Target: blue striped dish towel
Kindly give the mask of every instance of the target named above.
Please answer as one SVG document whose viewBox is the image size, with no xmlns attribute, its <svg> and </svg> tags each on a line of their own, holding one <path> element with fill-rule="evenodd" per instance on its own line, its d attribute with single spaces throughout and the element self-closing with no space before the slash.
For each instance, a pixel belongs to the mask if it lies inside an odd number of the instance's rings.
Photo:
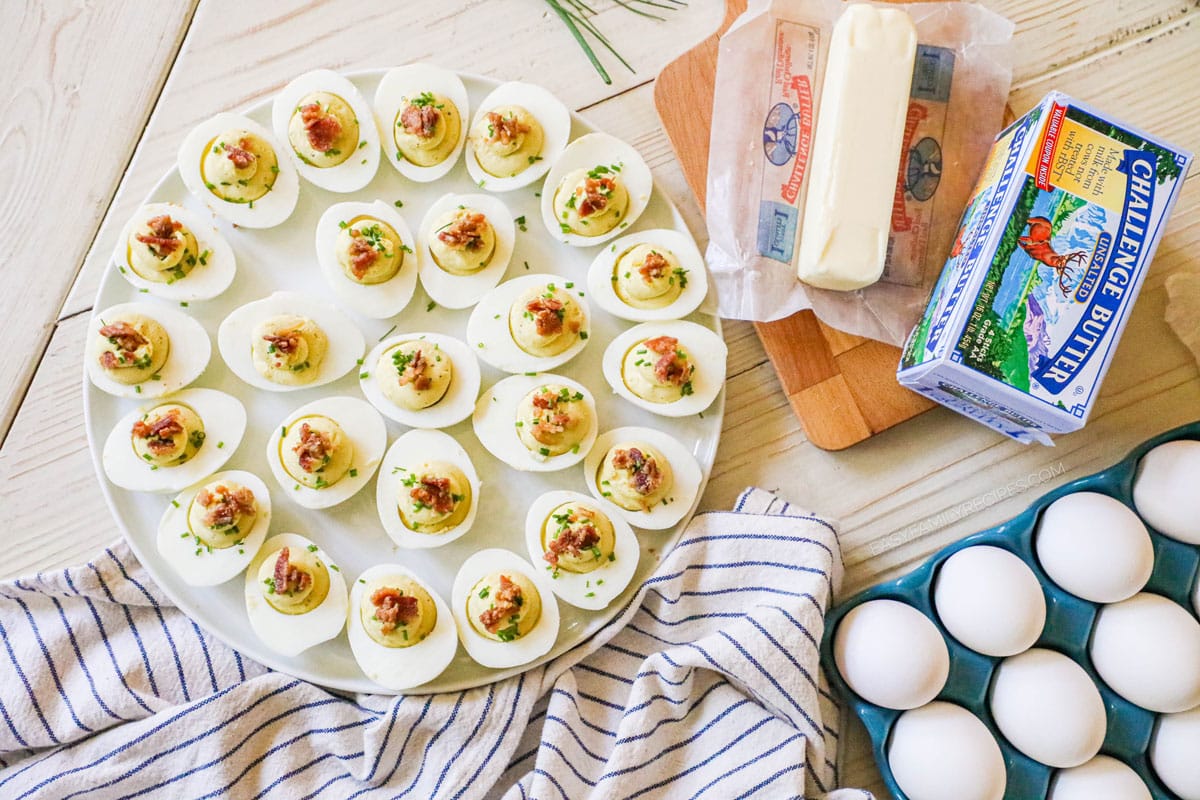
<svg viewBox="0 0 1200 800">
<path fill-rule="evenodd" d="M 0 670 L 0 797 L 8 799 L 220 798 L 500 798 L 504 800 L 657 797 L 870 798 L 859 790 L 836 790 L 837 711 L 819 670 L 817 649 L 827 602 L 842 573 L 835 527 L 759 489 L 743 493 L 734 511 L 700 514 L 627 609 L 587 644 L 546 665 L 513 678 L 465 692 L 427 696 L 339 695 L 253 663 L 211 637 L 170 604 L 122 542 L 86 565 L 0 585 Z"/>
</svg>

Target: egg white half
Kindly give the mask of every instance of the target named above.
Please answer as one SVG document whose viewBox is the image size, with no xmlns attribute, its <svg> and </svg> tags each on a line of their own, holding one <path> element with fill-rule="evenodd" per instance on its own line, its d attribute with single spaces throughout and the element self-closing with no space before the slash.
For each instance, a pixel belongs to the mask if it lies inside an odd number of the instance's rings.
<svg viewBox="0 0 1200 800">
<path fill-rule="evenodd" d="M 584 479 L 588 490 L 610 516 L 620 516 L 636 527 L 651 530 L 668 529 L 678 524 L 695 503 L 704 476 L 696 457 L 671 435 L 655 429 L 630 426 L 611 429 L 598 436 L 584 463 Z M 623 442 L 643 442 L 656 448 L 670 464 L 673 475 L 673 487 L 665 504 L 659 503 L 647 511 L 629 511 L 612 502 L 604 495 L 608 490 L 599 483 L 598 474 L 604 459 L 612 447 Z"/>
<path fill-rule="evenodd" d="M 389 448 L 382 462 L 376 492 L 377 507 L 381 521 L 387 533 L 397 545 L 410 549 L 425 549 L 443 546 L 463 536 L 471 529 L 476 517 L 480 500 L 481 482 L 469 456 L 453 437 L 440 431 L 412 430 L 400 436 Z M 460 524 L 443 532 L 426 534 L 415 532 L 406 527 L 400 517 L 398 507 L 404 470 L 417 474 L 423 464 L 430 461 L 443 461 L 457 466 L 466 477 L 471 489 L 471 501 L 467 515 Z"/>
<path fill-rule="evenodd" d="M 192 388 L 143 404 L 120 419 L 106 439 L 102 453 L 102 462 L 106 475 L 113 484 L 130 491 L 161 492 L 177 492 L 201 480 L 220 469 L 238 448 L 246 428 L 246 412 L 241 402 L 235 397 L 213 389 Z M 195 411 L 204 424 L 205 441 L 193 457 L 181 465 L 170 467 L 156 467 L 139 458 L 132 446 L 131 431 L 134 423 L 150 410 L 165 403 L 183 404 Z"/>
<path fill-rule="evenodd" d="M 448 335 L 429 332 L 398 334 L 389 337 L 375 346 L 364 360 L 359 377 L 361 390 L 369 402 L 385 416 L 412 428 L 433 429 L 449 427 L 472 415 L 481 385 L 480 367 L 472 349 L 463 342 Z M 384 395 L 377 382 L 376 366 L 381 355 L 396 345 L 413 340 L 423 340 L 435 345 L 451 359 L 453 367 L 452 379 L 446 393 L 437 403 L 419 410 L 411 410 L 397 405 Z"/>
<path fill-rule="evenodd" d="M 304 508 L 321 509 L 337 505 L 347 500 L 363 488 L 378 468 L 386 447 L 387 437 L 386 424 L 377 411 L 364 400 L 346 396 L 332 396 L 318 399 L 295 410 L 277 425 L 268 438 L 266 455 L 271 471 L 285 495 Z M 321 489 L 314 489 L 298 483 L 285 469 L 281 459 L 280 448 L 286 432 L 299 418 L 314 415 L 326 416 L 339 424 L 353 447 L 352 475 L 348 473 L 331 485 Z"/>
<path fill-rule="evenodd" d="M 376 120 L 384 151 L 388 159 L 400 174 L 412 181 L 422 183 L 435 181 L 445 176 L 457 163 L 466 141 L 470 121 L 469 100 L 465 86 L 455 72 L 426 64 L 410 64 L 390 69 L 381 79 L 374 98 Z M 459 140 L 446 159 L 433 166 L 423 167 L 413 163 L 399 155 L 392 131 L 409 98 L 417 97 L 424 92 L 430 92 L 447 98 L 456 106 L 461 122 Z"/>
<path fill-rule="evenodd" d="M 560 616 L 553 588 L 547 576 L 514 553 L 505 549 L 493 548 L 478 551 L 465 560 L 454 580 L 451 601 L 459 637 L 471 658 L 485 667 L 501 669 L 528 663 L 549 651 L 556 641 L 560 625 Z M 542 605 L 540 619 L 529 633 L 510 642 L 495 641 L 481 636 L 476 632 L 467 615 L 467 595 L 482 578 L 495 572 L 518 573 L 527 576 L 538 590 Z"/>
<path fill-rule="evenodd" d="M 141 207 L 125 225 L 113 253 L 112 261 L 124 279 L 137 289 L 166 300 L 187 302 L 211 299 L 223 293 L 233 281 L 236 273 L 236 258 L 230 245 L 216 229 L 187 208 L 171 203 L 152 203 Z M 136 227 L 149 219 L 166 214 L 182 224 L 195 236 L 203 261 L 195 265 L 184 278 L 167 283 L 146 280 L 133 270 L 129 263 L 129 238 Z"/>
<path fill-rule="evenodd" d="M 505 105 L 516 105 L 524 108 L 543 126 L 544 138 L 539 160 L 517 175 L 509 177 L 496 177 L 489 174 L 479 165 L 469 140 L 465 157 L 468 173 L 477 186 L 491 192 L 505 192 L 526 186 L 541 178 L 561 156 L 570 137 L 571 120 L 569 111 L 551 92 L 537 85 L 520 82 L 508 82 L 497 87 L 483 100 L 472 118 L 468 131 L 488 112 Z"/>
<path fill-rule="evenodd" d="M 264 585 L 258 580 L 258 569 L 265 558 L 285 546 L 297 550 L 303 550 L 315 545 L 309 538 L 294 533 L 280 533 L 264 542 L 245 573 L 245 599 L 247 615 L 252 629 L 265 645 L 284 656 L 295 656 L 312 647 L 337 636 L 347 620 L 348 598 L 344 577 L 325 551 L 319 547 L 315 552 L 318 559 L 329 568 L 330 584 L 328 594 L 321 604 L 307 613 L 294 615 L 281 613 L 271 606 L 263 596 Z"/>
<path fill-rule="evenodd" d="M 245 116 L 230 112 L 222 112 L 194 127 L 185 138 L 178 152 L 177 166 L 181 177 L 190 192 L 216 214 L 239 226 L 249 228 L 269 228 L 280 224 L 290 217 L 295 208 L 299 194 L 299 176 L 291 160 L 287 155 L 291 148 L 285 147 L 263 126 Z M 246 130 L 265 140 L 275 151 L 279 172 L 271 190 L 263 197 L 250 204 L 225 201 L 207 189 L 201 170 L 201 160 L 210 141 L 232 129 Z"/>
<path fill-rule="evenodd" d="M 89 339 L 87 343 L 86 369 L 92 384 L 109 395 L 131 398 L 157 398 L 177 391 L 197 380 L 207 367 L 211 356 L 211 342 L 207 333 L 200 323 L 180 311 L 158 304 L 138 303 L 126 303 L 109 307 L 94 315 L 89 325 Z M 168 357 L 154 378 L 132 385 L 121 384 L 109 377 L 99 363 L 94 339 L 109 320 L 119 319 L 122 314 L 139 314 L 155 320 L 163 327 L 169 339 Z"/>
<path fill-rule="evenodd" d="M 515 244 L 515 223 L 510 211 L 502 201 L 494 196 L 482 194 L 451 194 L 442 195 L 427 211 L 419 229 L 417 252 L 421 282 L 429 296 L 442 307 L 454 309 L 465 308 L 475 304 L 501 280 L 510 262 Z M 436 222 L 442 215 L 461 206 L 474 209 L 485 215 L 495 231 L 495 249 L 486 267 L 471 275 L 457 275 L 443 270 L 435 261 L 428 246 L 436 235 Z"/>
<path fill-rule="evenodd" d="M 696 323 L 678 320 L 637 324 L 614 338 L 605 351 L 602 363 L 603 374 L 615 393 L 637 406 L 660 416 L 676 418 L 700 413 L 709 407 L 716 398 L 724 384 L 726 373 L 727 346 L 721 337 L 709 329 Z M 656 403 L 645 400 L 632 392 L 624 380 L 622 364 L 627 352 L 640 343 L 659 336 L 671 336 L 677 339 L 695 363 L 696 371 L 691 380 L 693 392 L 671 403 Z"/>
<path fill-rule="evenodd" d="M 479 441 L 492 455 L 517 470 L 533 472 L 549 472 L 569 468 L 584 459 L 592 449 L 597 437 L 598 423 L 594 399 L 587 387 L 561 375 L 546 373 L 531 375 L 515 375 L 501 380 L 483 392 L 476 405 L 472 420 L 474 430 Z M 590 412 L 590 426 L 577 451 L 546 457 L 529 451 L 519 438 L 516 426 L 518 405 L 525 396 L 536 388 L 548 384 L 560 384 L 585 395 L 583 400 Z"/>
<path fill-rule="evenodd" d="M 605 609 L 628 586 L 636 569 L 641 551 L 640 544 L 629 524 L 623 517 L 612 513 L 588 496 L 572 491 L 554 491 L 541 495 L 531 506 L 525 521 L 526 544 L 532 564 L 543 567 L 555 594 L 570 605 L 589 610 Z M 613 558 L 590 572 L 576 573 L 563 569 L 556 571 L 544 560 L 545 551 L 542 541 L 542 533 L 551 512 L 567 502 L 600 511 L 611 521 L 615 533 Z"/>
<path fill-rule="evenodd" d="M 387 689 L 397 691 L 413 688 L 432 680 L 443 672 L 455 656 L 458 644 L 456 624 L 449 605 L 430 587 L 410 570 L 398 564 L 382 564 L 370 568 L 363 572 L 350 588 L 347 631 L 349 643 L 356 660 L 366 676 Z M 392 648 L 383 646 L 370 637 L 363 628 L 359 610 L 366 584 L 371 581 L 393 579 L 397 577 L 406 577 L 418 583 L 428 592 L 436 607 L 437 617 L 434 627 L 424 640 L 405 648 Z"/>
<path fill-rule="evenodd" d="M 418 273 L 417 259 L 414 254 L 415 240 L 406 222 L 393 206 L 377 200 L 372 202 L 346 202 L 333 205 L 324 212 L 317 223 L 315 236 L 317 257 L 323 275 L 340 304 L 355 312 L 372 319 L 385 319 L 400 313 L 409 303 L 415 291 Z M 385 222 L 395 230 L 405 250 L 400 268 L 390 280 L 376 284 L 360 284 L 347 277 L 337 260 L 336 245 L 342 222 L 347 222 L 359 216 L 368 216 Z"/>
<path fill-rule="evenodd" d="M 573 141 L 553 164 L 546 176 L 541 193 L 541 210 L 544 224 L 552 239 L 576 247 L 591 247 L 605 242 L 617 236 L 634 224 L 646 208 L 653 191 L 653 177 L 643 158 L 633 146 L 609 134 L 596 132 L 583 135 Z M 554 196 L 563 177 L 578 169 L 591 169 L 603 165 L 614 171 L 618 179 L 625 183 L 629 198 L 628 207 L 622 220 L 609 232 L 595 236 L 585 236 L 563 230 L 554 210 Z"/>
<path fill-rule="evenodd" d="M 590 335 L 590 310 L 581 287 L 576 283 L 559 275 L 541 274 L 528 274 L 506 281 L 483 296 L 473 310 L 467 322 L 467 340 L 483 361 L 505 372 L 522 373 L 550 370 L 568 362 L 584 349 Z M 513 338 L 509 323 L 510 308 L 522 293 L 532 286 L 543 286 L 551 284 L 565 289 L 573 294 L 583 313 L 583 321 L 579 336 L 571 346 L 557 355 L 545 357 L 535 356 L 522 350 Z"/>
<path fill-rule="evenodd" d="M 654 229 L 636 232 L 617 240 L 599 252 L 589 267 L 587 281 L 589 293 L 603 310 L 620 318 L 636 322 L 669 320 L 683 318 L 700 307 L 708 292 L 708 277 L 703 257 L 690 237 L 670 229 Z M 640 244 L 646 244 L 672 252 L 678 260 L 681 268 L 685 270 L 686 285 L 682 287 L 680 294 L 671 304 L 660 308 L 646 309 L 630 306 L 616 293 L 614 280 L 616 263 L 623 254 Z"/>
<path fill-rule="evenodd" d="M 187 584 L 194 586 L 212 586 L 228 581 L 243 571 L 253 559 L 265 538 L 270 525 L 271 503 L 269 492 L 264 482 L 252 473 L 239 470 L 229 470 L 211 475 L 190 486 L 177 495 L 166 508 L 159 522 L 156 542 L 158 551 Z M 209 548 L 195 537 L 188 520 L 189 509 L 197 493 L 205 486 L 216 481 L 227 481 L 240 484 L 254 493 L 258 512 L 251 530 L 240 534 L 240 543 L 227 548 Z"/>
</svg>

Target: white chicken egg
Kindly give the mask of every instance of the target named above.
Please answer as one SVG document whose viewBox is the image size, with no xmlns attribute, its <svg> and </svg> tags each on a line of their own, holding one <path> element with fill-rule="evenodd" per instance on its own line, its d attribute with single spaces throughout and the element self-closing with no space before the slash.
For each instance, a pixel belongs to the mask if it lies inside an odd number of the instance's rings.
<svg viewBox="0 0 1200 800">
<path fill-rule="evenodd" d="M 1030 758 L 1052 767 L 1069 768 L 1085 763 L 1098 753 L 1106 734 L 1106 713 L 1103 700 L 1095 684 L 1083 668 L 1062 653 L 1041 648 L 1035 648 L 1002 661 L 995 672 L 990 692 L 990 708 L 998 728 L 1011 744 Z"/>
<path fill-rule="evenodd" d="M 248 619 L 256 635 L 273 651 L 290 657 L 337 636 L 347 621 L 348 599 L 345 581 L 338 567 L 323 549 L 304 536 L 293 533 L 281 533 L 265 541 L 245 573 L 245 600 Z"/>
<path fill-rule="evenodd" d="M 1151 576 L 1154 564 L 1154 548 L 1146 527 L 1134 512 L 1115 498 L 1095 492 L 1076 492 L 1064 496 L 1047 507 L 1041 516 L 1034 541 L 1035 549 L 1041 566 L 1056 584 L 1071 594 L 1095 603 L 1112 603 L 1127 599 L 1142 590 Z"/>
<path fill-rule="evenodd" d="M 661 530 L 675 526 L 695 504 L 703 477 L 703 472 L 695 456 L 671 435 L 655 429 L 629 426 L 609 430 L 599 435 L 584 462 L 584 477 L 588 490 L 607 513 L 622 517 L 632 525 L 649 530 Z"/>
<path fill-rule="evenodd" d="M 271 518 L 271 501 L 268 489 L 260 478 L 246 471 L 230 470 L 214 474 L 188 487 L 170 502 L 160 520 L 156 541 L 158 552 L 190 586 L 212 586 L 228 581 L 245 570 L 266 538 Z"/>
<path fill-rule="evenodd" d="M 1107 685 L 1127 700 L 1151 711 L 1169 713 L 1190 709 L 1200 704 L 1200 623 L 1181 606 L 1162 596 L 1140 592 L 1127 600 L 1101 608 L 1092 632 L 1090 654 L 1096 670 Z"/>
<path fill-rule="evenodd" d="M 194 127 L 185 138 L 179 149 L 177 164 L 180 175 L 188 190 L 218 216 L 244 228 L 271 228 L 287 220 L 295 209 L 299 193 L 298 173 L 280 143 L 262 125 L 240 114 L 222 112 Z"/>
<path fill-rule="evenodd" d="M 637 406 L 660 416 L 681 417 L 697 414 L 709 408 L 725 384 L 727 348 L 721 337 L 706 327 L 688 321 L 670 320 L 638 324 L 615 337 L 605 351 L 602 364 L 604 376 L 615 393 Z"/>
<path fill-rule="evenodd" d="M 184 390 L 143 405 L 127 414 L 118 421 L 106 439 L 102 453 L 102 462 L 106 475 L 113 484 L 128 490 L 152 492 L 178 492 L 220 469 L 239 446 L 246 428 L 246 412 L 241 402 L 232 396 L 212 389 L 194 388 Z"/>
<path fill-rule="evenodd" d="M 1200 545 L 1200 476 L 1200 440 L 1178 440 L 1159 445 L 1145 455 L 1140 462 L 1133 486 L 1133 500 L 1138 512 L 1151 527 L 1171 538 L 1191 544 Z"/>
<path fill-rule="evenodd" d="M 342 503 L 362 489 L 378 468 L 387 443 L 387 433 L 385 421 L 370 404 L 358 398 L 333 396 L 321 398 L 305 405 L 288 415 L 268 437 L 266 457 L 272 472 L 286 496 L 305 508 L 322 509 Z"/>
<path fill-rule="evenodd" d="M 481 496 L 481 483 L 469 456 L 453 437 L 440 431 L 412 430 L 400 436 L 389 448 L 382 462 L 376 490 L 377 509 L 384 528 L 395 543 L 404 548 L 417 549 L 440 547 L 465 535 L 474 524 Z"/>
<path fill-rule="evenodd" d="M 498 86 L 481 103 L 474 116 L 468 133 L 465 160 L 469 176 L 479 187 L 494 192 L 506 192 L 525 186 L 541 178 L 562 155 L 570 137 L 571 120 L 569 111 L 554 95 L 540 86 L 519 82 L 509 82 Z"/>
<path fill-rule="evenodd" d="M 526 543 L 532 563 L 543 567 L 555 594 L 570 605 L 589 610 L 602 610 L 624 591 L 633 577 L 640 555 L 640 544 L 634 532 L 621 516 L 607 512 L 593 499 L 573 491 L 553 491 L 542 495 L 533 502 L 525 520 Z"/>
<path fill-rule="evenodd" d="M 553 164 L 546 177 L 541 194 L 541 212 L 545 228 L 555 240 L 577 247 L 589 247 L 608 241 L 633 225 L 644 211 L 653 191 L 653 177 L 643 158 L 633 146 L 606 133 L 597 132 L 584 135 L 573 141 Z"/>
<path fill-rule="evenodd" d="M 365 347 L 364 337 L 354 323 L 336 308 L 318 300 L 292 292 L 277 292 L 269 296 L 237 308 L 223 320 L 218 331 L 218 347 L 226 364 L 237 377 L 253 387 L 270 391 L 283 392 L 320 386 L 336 380 L 357 365 Z M 285 348 L 278 345 L 273 339 L 291 340 L 297 339 Z"/>
<path fill-rule="evenodd" d="M 1148 753 L 1150 761 L 1158 778 L 1182 800 L 1200 800 L 1200 761 L 1196 757 L 1200 750 L 1200 706 L 1187 711 L 1163 715 L 1158 718 L 1151 740 Z"/>
<path fill-rule="evenodd" d="M 973 546 L 960 550 L 948 558 L 939 568 L 934 586 L 934 604 L 940 620 L 949 633 L 962 644 L 984 655 L 999 657 L 1015 655 L 1031 647 L 1041 635 L 1046 622 L 1047 608 L 1041 584 L 1027 564 L 1014 554 L 1002 548 L 989 546 Z"/>
<path fill-rule="evenodd" d="M 837 626 L 833 646 L 834 659 L 839 672 L 851 689 L 868 702 L 887 708 L 902 710 L 916 708 L 930 702 L 943 690 L 949 673 L 949 651 L 941 633 L 931 620 L 914 607 L 896 600 L 880 599 L 865 602 L 850 610 Z"/>
<path fill-rule="evenodd" d="M 590 311 L 581 291 L 573 281 L 551 274 L 530 274 L 506 281 L 483 296 L 473 310 L 467 322 L 467 340 L 483 361 L 505 372 L 524 373 L 550 370 L 568 362 L 584 349 L 590 335 Z"/>
<path fill-rule="evenodd" d="M 448 335 L 429 332 L 391 335 L 375 346 L 366 357 L 359 375 L 360 387 L 368 401 L 385 416 L 412 428 L 433 429 L 449 427 L 467 418 L 474 410 L 481 383 L 480 367 L 472 349 L 462 341 Z M 429 387 L 417 390 L 416 384 L 422 378 L 429 378 Z M 424 366 L 418 373 L 414 366 L 422 362 Z M 399 383 L 408 373 L 406 384 Z"/>
<path fill-rule="evenodd" d="M 439 595 L 410 570 L 398 564 L 382 564 L 366 569 L 351 586 L 349 603 L 348 640 L 356 660 L 366 676 L 387 689 L 395 691 L 410 689 L 434 679 L 443 672 L 455 656 L 458 644 L 456 625 L 451 609 Z M 385 619 L 378 618 L 382 609 Z"/>
<path fill-rule="evenodd" d="M 1151 794 L 1143 781 L 1134 770 L 1127 765 L 1109 756 L 1099 755 L 1082 765 L 1058 772 L 1052 779 L 1046 800 L 1151 800 Z"/>
<path fill-rule="evenodd" d="M 236 275 L 236 260 L 232 248 L 219 232 L 190 209 L 171 203 L 153 203 L 141 207 L 130 219 L 120 234 L 112 259 L 120 274 L 134 287 L 166 300 L 185 302 L 210 299 L 222 294 Z"/>
<path fill-rule="evenodd" d="M 887 748 L 888 762 L 896 782 L 909 800 L 1002 800 L 1007 786 L 1007 776 L 1003 755 L 997 742 L 982 721 L 961 706 L 945 702 L 934 702 L 901 714 L 893 726 Z"/>
<path fill-rule="evenodd" d="M 383 139 L 382 146 L 390 162 L 406 178 L 422 184 L 443 178 L 456 164 L 467 137 L 466 122 L 469 118 L 468 95 L 461 79 L 454 72 L 426 64 L 409 64 L 389 70 L 380 81 L 374 100 L 377 125 Z M 410 114 L 407 126 L 404 119 L 406 111 Z"/>
<path fill-rule="evenodd" d="M 577 464 L 587 456 L 596 441 L 598 423 L 594 400 L 587 387 L 563 376 L 548 373 L 542 374 L 509 376 L 483 392 L 476 405 L 472 420 L 473 428 L 480 442 L 493 456 L 517 470 L 539 472 L 559 471 Z M 552 417 L 561 413 L 566 417 L 558 423 L 546 418 L 547 413 Z"/>
<path fill-rule="evenodd" d="M 380 138 L 370 106 L 354 84 L 342 75 L 327 69 L 318 69 L 301 75 L 286 85 L 274 99 L 272 109 L 272 123 L 276 139 L 283 144 L 299 175 L 316 186 L 333 192 L 346 193 L 362 189 L 372 180 L 379 166 Z"/>
<path fill-rule="evenodd" d="M 211 341 L 203 326 L 192 318 L 174 309 L 146 303 L 126 303 L 109 307 L 94 315 L 90 323 L 86 362 L 87 373 L 94 386 L 110 395 L 132 398 L 155 398 L 180 390 L 195 381 L 206 370 L 211 354 Z"/>
<path fill-rule="evenodd" d="M 401 312 L 409 303 L 414 293 L 418 275 L 417 259 L 414 254 L 415 240 L 405 220 L 391 205 L 376 200 L 372 202 L 346 202 L 333 205 L 324 212 L 317 223 L 315 236 L 317 257 L 324 277 L 339 303 L 362 316 L 374 319 L 389 318 Z"/>
<path fill-rule="evenodd" d="M 417 252 L 421 281 L 430 298 L 445 308 L 458 309 L 474 305 L 500 282 L 510 262 L 515 244 L 515 223 L 510 211 L 499 198 L 484 194 L 451 194 L 442 195 L 427 211 L 419 229 Z"/>
<path fill-rule="evenodd" d="M 587 278 L 588 291 L 602 309 L 620 318 L 638 322 L 678 319 L 687 316 L 700 306 L 708 292 L 708 279 L 703 257 L 691 237 L 669 229 L 653 229 L 634 233 L 619 239 L 600 251 L 590 265 Z"/>
<path fill-rule="evenodd" d="M 509 550 L 493 548 L 478 551 L 465 560 L 454 579 L 451 602 L 459 637 L 471 658 L 486 667 L 499 669 L 513 667 L 533 661 L 550 650 L 558 636 L 561 617 L 549 577 Z"/>
</svg>

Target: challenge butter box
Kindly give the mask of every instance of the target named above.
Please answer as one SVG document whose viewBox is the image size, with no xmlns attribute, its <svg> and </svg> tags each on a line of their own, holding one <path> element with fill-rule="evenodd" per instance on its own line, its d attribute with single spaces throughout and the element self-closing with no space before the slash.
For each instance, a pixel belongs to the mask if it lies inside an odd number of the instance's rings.
<svg viewBox="0 0 1200 800">
<path fill-rule="evenodd" d="M 920 322 L 909 336 L 898 371 L 899 383 L 1017 440 L 1052 444 L 1048 435 L 1074 431 L 1084 426 L 1193 156 L 1062 94 L 1052 93 L 998 136 L 964 214 L 952 249 Z"/>
</svg>

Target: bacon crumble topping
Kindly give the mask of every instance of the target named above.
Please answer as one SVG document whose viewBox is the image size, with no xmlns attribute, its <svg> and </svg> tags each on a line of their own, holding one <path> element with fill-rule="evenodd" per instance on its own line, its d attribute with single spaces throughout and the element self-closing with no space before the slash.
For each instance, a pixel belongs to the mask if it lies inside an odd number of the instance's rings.
<svg viewBox="0 0 1200 800">
<path fill-rule="evenodd" d="M 146 446 L 154 455 L 159 455 L 175 449 L 173 438 L 184 432 L 184 428 L 179 419 L 180 415 L 178 409 L 172 409 L 149 423 L 140 419 L 135 422 L 132 428 L 133 436 L 146 440 Z"/>
<path fill-rule="evenodd" d="M 298 330 L 289 330 L 271 334 L 264 335 L 262 339 L 274 347 L 276 352 L 288 355 L 295 353 L 299 346 L 302 337 Z"/>
<path fill-rule="evenodd" d="M 315 429 L 306 422 L 301 424 L 299 441 L 292 448 L 293 452 L 297 454 L 300 467 L 306 472 L 311 473 L 323 466 L 329 461 L 332 444 L 329 437 Z"/>
<path fill-rule="evenodd" d="M 237 170 L 245 169 L 254 164 L 257 158 L 249 149 L 250 143 L 248 139 L 242 137 L 236 145 L 224 144 L 224 151 L 226 156 L 232 163 Z"/>
<path fill-rule="evenodd" d="M 585 218 L 603 210 L 607 207 L 610 198 L 616 187 L 616 180 L 609 176 L 596 178 L 588 177 L 585 181 L 582 190 L 582 199 L 579 199 L 577 208 L 580 218 Z M 575 190 L 578 198 L 580 190 Z"/>
<path fill-rule="evenodd" d="M 400 123 L 406 133 L 424 139 L 430 138 L 433 134 L 440 116 L 438 109 L 428 104 L 419 106 L 415 104 L 410 104 L 401 112 Z"/>
<path fill-rule="evenodd" d="M 460 215 L 449 226 L 438 232 L 437 237 L 441 242 L 454 249 L 478 250 L 483 244 L 483 237 L 487 230 L 488 223 L 484 214 L 472 211 Z"/>
<path fill-rule="evenodd" d="M 488 140 L 506 145 L 512 143 L 519 136 L 530 131 L 530 127 L 519 120 L 514 116 L 505 117 L 495 112 L 487 112 L 486 116 L 489 126 L 489 133 Z"/>
<path fill-rule="evenodd" d="M 660 384 L 682 386 L 687 383 L 691 376 L 693 368 L 682 355 L 678 349 L 678 339 L 670 336 L 662 336 L 644 341 L 644 347 L 660 356 L 653 367 L 655 377 Z"/>
<path fill-rule="evenodd" d="M 422 350 L 418 349 L 406 363 L 399 376 L 399 385 L 404 386 L 411 383 L 416 391 L 424 391 L 430 388 L 432 384 L 432 377 L 427 374 L 429 363 Z"/>
<path fill-rule="evenodd" d="M 499 587 L 493 594 L 493 606 L 479 615 L 479 621 L 489 633 L 495 634 L 505 622 L 518 613 L 523 602 L 522 588 L 503 573 L 500 577 Z"/>
<path fill-rule="evenodd" d="M 431 508 L 439 514 L 447 514 L 454 510 L 455 502 L 454 497 L 450 489 L 450 478 L 426 475 L 422 475 L 415 486 L 409 492 L 411 498 L 419 503 Z"/>
<path fill-rule="evenodd" d="M 533 315 L 537 334 L 541 336 L 549 336 L 561 333 L 563 329 L 564 313 L 564 302 L 553 297 L 539 296 L 526 304 L 526 311 Z"/>
<path fill-rule="evenodd" d="M 240 516 L 248 515 L 255 512 L 255 496 L 250 489 L 243 487 L 233 490 L 222 484 L 211 491 L 204 487 L 196 496 L 196 500 L 206 511 L 202 519 L 205 525 L 213 529 L 232 526 Z"/>
<path fill-rule="evenodd" d="M 175 221 L 168 215 L 160 215 L 147 220 L 149 234 L 136 234 L 136 240 L 147 245 L 157 257 L 164 258 L 174 252 L 182 243 L 173 235 L 183 227 L 182 223 Z"/>
<path fill-rule="evenodd" d="M 300 108 L 301 119 L 305 129 L 310 146 L 317 152 L 325 153 L 330 150 L 342 130 L 342 125 L 336 116 L 322 109 L 319 103 L 310 103 Z"/>
<path fill-rule="evenodd" d="M 375 264 L 379 257 L 379 252 L 373 244 L 357 229 L 350 229 L 348 233 L 351 239 L 349 250 L 351 270 L 357 278 L 362 278 L 370 268 Z"/>
<path fill-rule="evenodd" d="M 563 554 L 568 553 L 572 556 L 578 557 L 582 551 L 593 547 L 599 543 L 600 537 L 594 525 L 590 523 L 576 527 L 575 524 L 586 518 L 573 511 L 567 519 L 567 526 L 560 531 L 557 536 L 549 542 L 548 548 L 543 557 L 550 565 L 557 567 L 559 559 Z"/>
<path fill-rule="evenodd" d="M 638 270 L 645 282 L 649 283 L 661 277 L 666 274 L 669 268 L 669 264 L 665 257 L 657 251 L 651 250 L 646 256 L 642 265 Z"/>
<path fill-rule="evenodd" d="M 390 587 L 383 587 L 374 591 L 369 598 L 375 609 L 374 614 L 375 619 L 381 623 L 380 631 L 385 635 L 390 634 L 399 626 L 408 624 L 418 617 L 419 603 L 416 597 L 402 594 L 398 589 Z"/>
<path fill-rule="evenodd" d="M 99 334 L 107 339 L 120 351 L 119 355 L 111 351 L 106 351 L 100 355 L 100 365 L 107 369 L 116 369 L 120 364 L 131 363 L 138 349 L 149 344 L 149 340 L 128 323 L 122 321 L 105 325 L 99 330 Z"/>
<path fill-rule="evenodd" d="M 290 561 L 290 551 L 289 547 L 283 547 L 274 565 L 273 582 L 274 593 L 290 595 L 308 589 L 312 584 L 312 576 L 307 572 L 292 565 Z"/>
<path fill-rule="evenodd" d="M 660 487 L 663 480 L 663 476 L 654 458 L 644 453 L 639 448 L 617 449 L 613 454 L 612 463 L 613 467 L 619 470 L 626 470 L 631 473 L 630 486 L 642 496 L 650 495 Z"/>
</svg>

